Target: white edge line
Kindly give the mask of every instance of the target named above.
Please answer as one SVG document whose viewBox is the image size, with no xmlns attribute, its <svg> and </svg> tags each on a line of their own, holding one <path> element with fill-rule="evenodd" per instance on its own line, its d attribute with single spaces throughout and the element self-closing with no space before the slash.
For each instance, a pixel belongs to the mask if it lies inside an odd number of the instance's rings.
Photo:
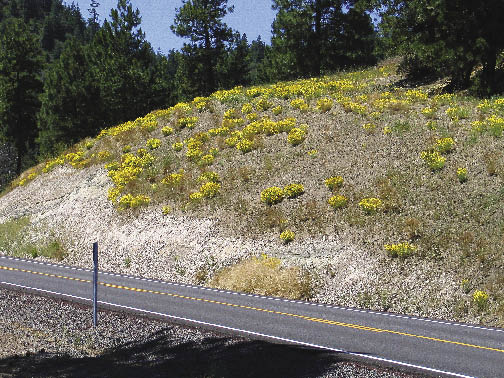
<svg viewBox="0 0 504 378">
<path fill-rule="evenodd" d="M 237 295 L 269 300 L 280 301 L 305 305 L 322 307 L 332 309 L 342 310 L 350 312 L 356 312 L 387 317 L 417 321 L 452 326 L 503 333 L 504 329 L 494 328 L 468 324 L 411 316 L 363 309 L 346 307 L 321 303 L 298 301 L 251 294 L 228 291 L 180 283 L 157 280 L 121 274 L 106 272 L 99 272 L 100 275 L 106 275 L 115 277 L 119 277 L 141 281 L 164 284 L 170 286 L 177 286 L 192 289 L 197 289 L 203 291 L 209 291 L 228 294 Z M 8 256 L 0 255 L 0 258 L 36 264 L 68 269 L 70 270 L 92 272 L 92 269 L 80 268 L 57 264 L 36 261 Z"/>
<path fill-rule="evenodd" d="M 373 360 L 383 362 L 399 365 L 404 367 L 413 368 L 435 373 L 443 374 L 455 377 L 468 378 L 474 378 L 476 377 L 441 370 L 384 358 L 353 352 L 351 352 L 340 349 L 295 340 L 246 330 L 198 320 L 152 311 L 142 309 L 103 301 L 98 301 L 98 303 L 105 305 L 153 315 L 164 317 L 166 318 L 180 320 L 210 327 L 214 327 L 226 330 L 243 333 L 247 334 L 285 342 L 325 350 L 331 351 Z M 42 289 L 0 281 L 0 284 L 42 292 L 50 294 L 73 298 L 91 302 L 91 299 L 53 291 Z"/>
</svg>

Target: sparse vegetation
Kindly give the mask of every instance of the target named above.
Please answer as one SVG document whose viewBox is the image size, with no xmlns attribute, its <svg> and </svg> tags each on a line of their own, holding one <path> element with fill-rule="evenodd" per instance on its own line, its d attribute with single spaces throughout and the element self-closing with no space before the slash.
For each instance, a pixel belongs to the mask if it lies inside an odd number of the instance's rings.
<svg viewBox="0 0 504 378">
<path fill-rule="evenodd" d="M 259 257 L 254 257 L 245 260 L 235 265 L 225 268 L 217 272 L 210 284 L 215 287 L 242 292 L 271 296 L 276 296 L 293 299 L 307 299 L 311 297 L 313 289 L 310 275 L 299 268 L 294 266 L 288 267 L 282 266 L 280 259 L 268 256 L 263 254 Z"/>
<path fill-rule="evenodd" d="M 504 233 L 501 212 L 504 195 L 502 180 L 504 174 L 503 139 L 497 130 L 504 130 L 504 100 L 496 98 L 480 101 L 467 96 L 440 94 L 437 86 L 429 84 L 412 90 L 396 87 L 395 63 L 389 62 L 379 67 L 318 78 L 247 88 L 224 90 L 104 130 L 95 138 L 73 146 L 62 154 L 25 172 L 12 183 L 12 188 L 27 186 L 38 177 L 64 165 L 79 169 L 96 164 L 106 167 L 113 185 L 108 198 L 126 212 L 138 205 L 154 207 L 161 218 L 165 212 L 162 207 L 169 205 L 171 215 L 180 211 L 195 217 L 216 217 L 223 226 L 245 237 L 261 237 L 266 234 L 275 239 L 288 229 L 296 231 L 296 244 L 313 235 L 345 234 L 353 243 L 364 247 L 374 256 L 383 256 L 384 245 L 389 256 L 410 257 L 411 261 L 439 264 L 440 268 L 458 272 L 457 287 L 463 278 L 471 277 L 471 287 L 485 287 L 490 298 L 487 313 L 504 320 L 504 308 L 496 305 L 504 300 L 504 273 L 496 267 L 503 263 Z M 295 148 L 284 140 L 298 130 L 308 130 Z M 160 146 L 151 150 L 146 140 L 161 140 Z M 322 107 L 332 99 L 332 106 L 326 111 Z M 100 151 L 107 151 L 109 156 L 100 158 Z M 249 119 L 244 115 L 257 114 L 257 119 Z M 395 245 L 390 241 L 405 241 Z"/>
</svg>

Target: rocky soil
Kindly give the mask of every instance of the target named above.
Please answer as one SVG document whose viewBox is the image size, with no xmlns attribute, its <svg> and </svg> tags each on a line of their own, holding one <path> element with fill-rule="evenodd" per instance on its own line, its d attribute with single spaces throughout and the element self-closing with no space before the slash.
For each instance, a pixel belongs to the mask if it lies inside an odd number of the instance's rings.
<svg viewBox="0 0 504 378">
<path fill-rule="evenodd" d="M 53 299 L 0 289 L 0 377 L 136 377 L 140 376 L 157 377 L 302 377 L 347 377 L 396 378 L 413 376 L 381 367 L 360 365 L 346 360 L 341 355 L 297 347 L 250 340 L 121 313 L 106 311 L 99 312 L 99 325 L 96 330 L 92 326 L 91 308 Z"/>
<path fill-rule="evenodd" d="M 354 245 L 343 234 L 297 239 L 286 245 L 279 242 L 278 235 L 250 238 L 230 235 L 220 224 L 219 219 L 191 217 L 183 213 L 161 216 L 161 209 L 152 206 L 133 212 L 118 212 L 107 199 L 107 191 L 111 184 L 104 169 L 97 165 L 80 171 L 64 165 L 38 177 L 27 186 L 17 188 L 0 198 L 0 223 L 25 216 L 29 217 L 31 222 L 29 238 L 41 242 L 45 239 L 57 238 L 69 253 L 62 263 L 92 268 L 92 242 L 100 241 L 100 269 L 108 271 L 188 283 L 197 283 L 198 272 L 203 271 L 208 278 L 219 268 L 230 265 L 246 257 L 263 253 L 280 258 L 285 265 L 297 265 L 308 270 L 315 279 L 316 290 L 313 300 L 342 305 L 392 311 L 417 315 L 472 322 L 479 321 L 466 313 L 462 319 L 453 314 L 454 303 L 466 297 L 452 274 L 440 268 L 435 262 L 410 260 L 407 264 L 378 255 Z M 417 285 L 427 281 L 429 285 Z"/>
</svg>

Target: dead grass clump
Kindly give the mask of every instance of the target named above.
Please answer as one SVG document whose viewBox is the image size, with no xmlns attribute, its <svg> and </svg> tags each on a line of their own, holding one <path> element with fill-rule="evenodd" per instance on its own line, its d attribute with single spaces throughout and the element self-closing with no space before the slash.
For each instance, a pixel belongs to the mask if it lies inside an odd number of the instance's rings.
<svg viewBox="0 0 504 378">
<path fill-rule="evenodd" d="M 242 261 L 235 265 L 223 269 L 216 273 L 211 282 L 211 286 L 234 291 L 287 298 L 292 299 L 307 299 L 311 297 L 312 293 L 312 281 L 310 276 L 300 268 L 295 266 L 291 267 L 282 267 L 279 259 L 263 255 L 260 257 L 255 257 Z"/>
</svg>

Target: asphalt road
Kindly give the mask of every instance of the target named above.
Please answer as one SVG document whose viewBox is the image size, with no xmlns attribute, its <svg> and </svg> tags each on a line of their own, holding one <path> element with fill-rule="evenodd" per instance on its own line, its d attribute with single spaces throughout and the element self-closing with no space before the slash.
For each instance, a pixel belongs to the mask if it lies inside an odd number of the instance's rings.
<svg viewBox="0 0 504 378">
<path fill-rule="evenodd" d="M 135 312 L 150 316 L 164 318 L 183 323 L 223 330 L 255 338 L 291 343 L 342 352 L 356 359 L 364 359 L 411 368 L 432 375 L 467 377 L 504 377 L 504 329 L 492 328 L 433 319 L 419 318 L 389 313 L 347 308 L 245 294 L 201 287 L 100 272 L 98 292 L 99 306 Z M 83 269 L 0 256 L 0 285 L 12 289 L 21 289 L 90 304 L 92 296 L 92 271 Z"/>
</svg>

